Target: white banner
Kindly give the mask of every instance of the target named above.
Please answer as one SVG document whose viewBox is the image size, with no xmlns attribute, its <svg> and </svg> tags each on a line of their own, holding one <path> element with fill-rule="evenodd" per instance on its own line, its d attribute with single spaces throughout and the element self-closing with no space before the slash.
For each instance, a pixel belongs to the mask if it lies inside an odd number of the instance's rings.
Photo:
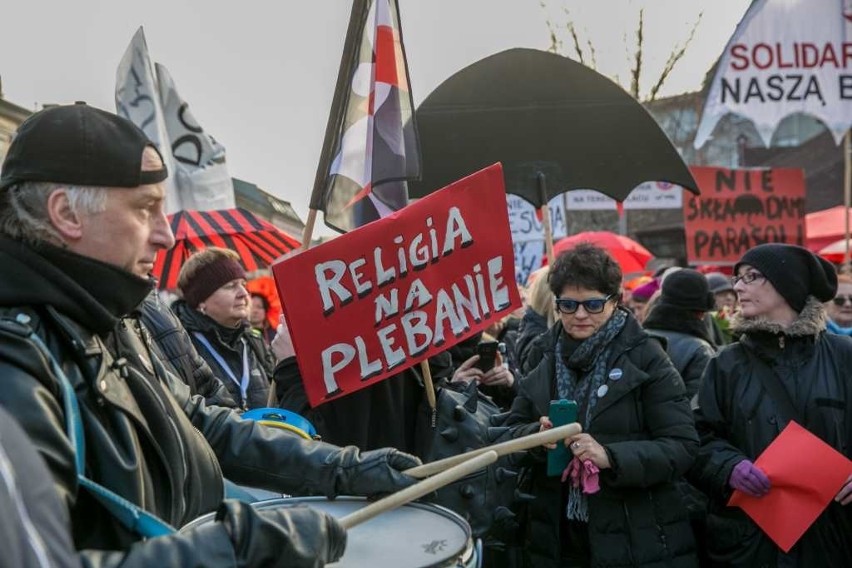
<svg viewBox="0 0 852 568">
<path fill-rule="evenodd" d="M 233 184 L 225 163 L 225 148 L 201 128 L 189 109 L 189 105 L 181 98 L 169 73 L 162 64 L 155 65 L 157 75 L 164 121 L 176 167 L 174 173 L 180 197 L 180 208 L 187 210 L 213 210 L 230 209 L 235 207 Z"/>
<path fill-rule="evenodd" d="M 624 210 L 655 209 L 682 209 L 682 190 L 680 186 L 665 182 L 647 182 L 638 186 L 632 191 L 624 202 Z M 592 190 L 572 190 L 565 194 L 567 211 L 586 210 L 616 210 L 616 204 L 615 200 L 599 192 Z"/>
<path fill-rule="evenodd" d="M 117 114 L 131 121 L 144 131 L 148 138 L 156 144 L 170 174 L 166 181 L 167 189 L 166 210 L 169 214 L 180 209 L 179 195 L 176 190 L 175 179 L 175 166 L 173 161 L 168 137 L 162 117 L 162 110 L 155 77 L 149 56 L 143 29 L 141 26 L 134 35 L 119 64 L 116 75 L 115 101 Z"/>
<path fill-rule="evenodd" d="M 516 195 L 506 194 L 511 232 L 514 248 L 514 256 L 517 282 L 524 285 L 530 272 L 542 266 L 544 255 L 544 229 L 543 224 L 538 218 L 536 209 L 528 202 Z M 566 236 L 567 230 L 563 195 L 559 195 L 551 199 L 548 205 L 551 219 L 551 227 L 554 241 Z"/>
<path fill-rule="evenodd" d="M 727 113 L 735 113 L 753 121 L 765 144 L 769 147 L 774 130 L 783 118 L 793 113 L 807 113 L 821 120 L 833 133 L 837 143 L 852 124 L 852 43 L 848 42 L 852 12 L 849 0 L 755 0 L 726 46 L 711 85 L 694 143 L 698 149 L 709 139 L 717 122 Z"/>
</svg>

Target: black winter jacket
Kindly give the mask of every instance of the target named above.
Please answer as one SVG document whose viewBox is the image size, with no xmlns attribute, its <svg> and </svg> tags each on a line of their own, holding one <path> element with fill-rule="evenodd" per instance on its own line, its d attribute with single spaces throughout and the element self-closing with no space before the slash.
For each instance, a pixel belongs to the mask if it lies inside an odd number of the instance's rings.
<svg viewBox="0 0 852 568">
<path fill-rule="evenodd" d="M 719 566 L 848 566 L 852 553 L 852 506 L 844 507 L 832 501 L 826 510 L 791 550 L 791 556 L 781 559 L 777 548 L 739 508 L 725 506 L 732 492 L 728 484 L 733 467 L 744 459 L 755 460 L 787 425 L 791 417 L 785 415 L 764 385 L 772 372 L 787 391 L 799 413 L 797 421 L 814 434 L 846 456 L 852 458 L 852 382 L 849 372 L 852 367 L 852 339 L 825 333 L 826 312 L 816 299 L 811 297 L 796 321 L 786 330 L 762 320 L 732 319 L 732 331 L 741 335 L 740 342 L 727 346 L 708 365 L 699 395 L 696 416 L 701 445 L 695 465 L 690 473 L 690 481 L 710 496 L 707 543 L 710 556 Z"/>
<path fill-rule="evenodd" d="M 189 335 L 178 318 L 160 298 L 155 290 L 145 298 L 140 307 L 141 321 L 152 337 L 155 352 L 167 367 L 171 371 L 188 385 L 192 394 L 198 394 L 204 397 L 206 404 L 234 408 L 237 404 L 224 384 L 213 372 L 211 368 L 196 350 Z"/>
<path fill-rule="evenodd" d="M 300 414 L 312 423 L 323 440 L 338 445 L 353 445 L 365 450 L 383 447 L 393 447 L 412 454 L 419 454 L 415 440 L 415 431 L 418 409 L 424 402 L 424 388 L 418 365 L 349 395 L 325 403 L 315 408 L 310 407 L 295 356 L 281 361 L 275 369 L 274 377 L 277 401 L 280 407 Z M 444 352 L 429 360 L 433 381 L 438 385 L 452 374 L 453 369 L 449 353 Z"/>
<path fill-rule="evenodd" d="M 206 406 L 201 396 L 191 396 L 186 385 L 167 371 L 150 350 L 150 339 L 135 317 L 121 317 L 135 308 L 152 289 L 152 284 L 113 266 L 52 247 L 35 248 L 0 237 L 0 332 L 0 405 L 13 415 L 29 436 L 52 474 L 56 492 L 69 511 L 75 544 L 86 566 L 131 568 L 157 566 L 221 566 L 225 562 L 241 562 L 267 549 L 284 555 L 300 566 L 315 565 L 316 554 L 300 560 L 294 556 L 299 537 L 282 540 L 282 532 L 260 528 L 259 517 L 250 510 L 228 517 L 234 520 L 227 534 L 221 527 L 142 541 L 118 522 L 77 484 L 74 449 L 67 438 L 61 384 L 28 336 L 36 332 L 63 368 L 77 395 L 86 437 L 86 476 L 177 527 L 218 508 L 223 496 L 223 474 L 236 483 L 291 494 L 356 494 L 367 491 L 353 474 L 361 458 L 358 450 L 303 440 L 284 431 L 241 420 L 233 410 Z"/>
<path fill-rule="evenodd" d="M 619 381 L 608 380 L 609 392 L 595 405 L 588 433 L 606 449 L 613 467 L 600 473 L 600 492 L 588 496 L 589 518 L 588 526 L 592 566 L 686 567 L 696 565 L 694 542 L 687 511 L 674 482 L 691 466 L 699 444 L 683 383 L 659 343 L 648 336 L 629 314 L 626 326 L 613 341 L 609 369 L 621 369 L 624 373 Z M 558 567 L 561 555 L 560 524 L 566 520 L 561 497 L 563 487 L 559 478 L 546 476 L 544 452 L 532 451 L 528 457 L 535 462 L 531 469 L 531 491 L 535 498 L 529 505 L 525 552 L 527 565 L 536 568 Z M 532 373 L 522 379 L 521 390 L 513 405 L 508 424 L 516 426 L 516 437 L 538 431 L 538 418 L 548 414 L 549 402 L 555 398 L 555 346 L 562 332 L 562 323 L 557 323 L 537 341 L 542 360 Z"/>
<path fill-rule="evenodd" d="M 270 386 L 274 364 L 273 357 L 260 332 L 252 328 L 247 322 L 243 322 L 235 340 L 226 341 L 223 336 L 226 330 L 209 317 L 192 308 L 184 300 L 178 300 L 173 304 L 172 309 L 188 332 L 197 352 L 222 381 L 238 407 L 246 409 L 260 408 L 268 406 Z M 203 343 L 197 338 L 196 333 L 202 334 L 226 363 L 234 377 L 240 379 L 243 372 L 243 341 L 247 342 L 250 373 L 246 400 L 242 397 L 239 386 Z"/>
</svg>

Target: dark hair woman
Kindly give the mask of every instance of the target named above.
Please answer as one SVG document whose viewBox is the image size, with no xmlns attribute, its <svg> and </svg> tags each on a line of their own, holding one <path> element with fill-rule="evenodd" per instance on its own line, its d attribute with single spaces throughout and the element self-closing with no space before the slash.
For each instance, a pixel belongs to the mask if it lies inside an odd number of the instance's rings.
<svg viewBox="0 0 852 568">
<path fill-rule="evenodd" d="M 658 341 L 647 335 L 629 311 L 619 306 L 622 273 L 618 265 L 603 249 L 583 243 L 561 255 L 551 268 L 549 280 L 560 320 L 539 339 L 541 360 L 531 373 L 523 378 L 508 421 L 516 437 L 551 427 L 548 417 L 550 401 L 557 399 L 576 400 L 583 433 L 563 441 L 574 457 L 566 472 L 576 467 L 589 474 L 586 483 L 547 475 L 545 450 L 538 449 L 528 452 L 530 491 L 537 498 L 528 504 L 525 564 L 539 568 L 569 566 L 690 566 L 695 564 L 694 543 L 687 512 L 674 482 L 691 466 L 699 444 L 683 383 Z"/>
</svg>

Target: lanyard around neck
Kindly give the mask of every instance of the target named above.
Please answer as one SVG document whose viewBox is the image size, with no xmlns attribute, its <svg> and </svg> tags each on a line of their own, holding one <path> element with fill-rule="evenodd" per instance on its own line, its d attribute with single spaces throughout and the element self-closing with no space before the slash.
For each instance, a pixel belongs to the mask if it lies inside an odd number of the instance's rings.
<svg viewBox="0 0 852 568">
<path fill-rule="evenodd" d="M 204 335 L 196 331 L 192 333 L 196 339 L 202 344 L 228 376 L 239 388 L 243 404 L 247 406 L 247 392 L 250 374 L 249 367 L 248 345 L 245 338 L 241 338 L 243 345 L 242 363 L 243 369 L 242 376 L 239 380 L 222 356 L 218 352 Z"/>
</svg>

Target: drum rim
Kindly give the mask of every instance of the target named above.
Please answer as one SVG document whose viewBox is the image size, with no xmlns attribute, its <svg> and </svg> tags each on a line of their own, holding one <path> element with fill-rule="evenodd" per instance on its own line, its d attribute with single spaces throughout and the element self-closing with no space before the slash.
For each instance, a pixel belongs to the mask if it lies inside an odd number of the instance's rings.
<svg viewBox="0 0 852 568">
<path fill-rule="evenodd" d="M 428 565 L 422 568 L 437 568 L 451 566 L 454 558 L 459 559 L 466 564 L 475 557 L 476 548 L 470 525 L 461 515 L 443 506 L 430 503 L 409 502 L 399 507 L 413 507 L 420 510 L 436 512 L 452 521 L 463 530 L 466 537 L 466 544 L 457 554 L 457 556 Z M 368 498 L 357 496 L 339 496 L 334 499 L 319 496 L 292 497 L 272 499 L 254 502 L 251 506 L 257 508 L 263 508 L 289 504 L 293 505 L 308 502 L 324 502 L 345 501 L 350 502 L 354 501 L 367 502 Z M 216 512 L 211 512 L 198 517 L 182 526 L 178 531 L 179 533 L 196 527 L 206 521 L 215 519 Z"/>
</svg>

